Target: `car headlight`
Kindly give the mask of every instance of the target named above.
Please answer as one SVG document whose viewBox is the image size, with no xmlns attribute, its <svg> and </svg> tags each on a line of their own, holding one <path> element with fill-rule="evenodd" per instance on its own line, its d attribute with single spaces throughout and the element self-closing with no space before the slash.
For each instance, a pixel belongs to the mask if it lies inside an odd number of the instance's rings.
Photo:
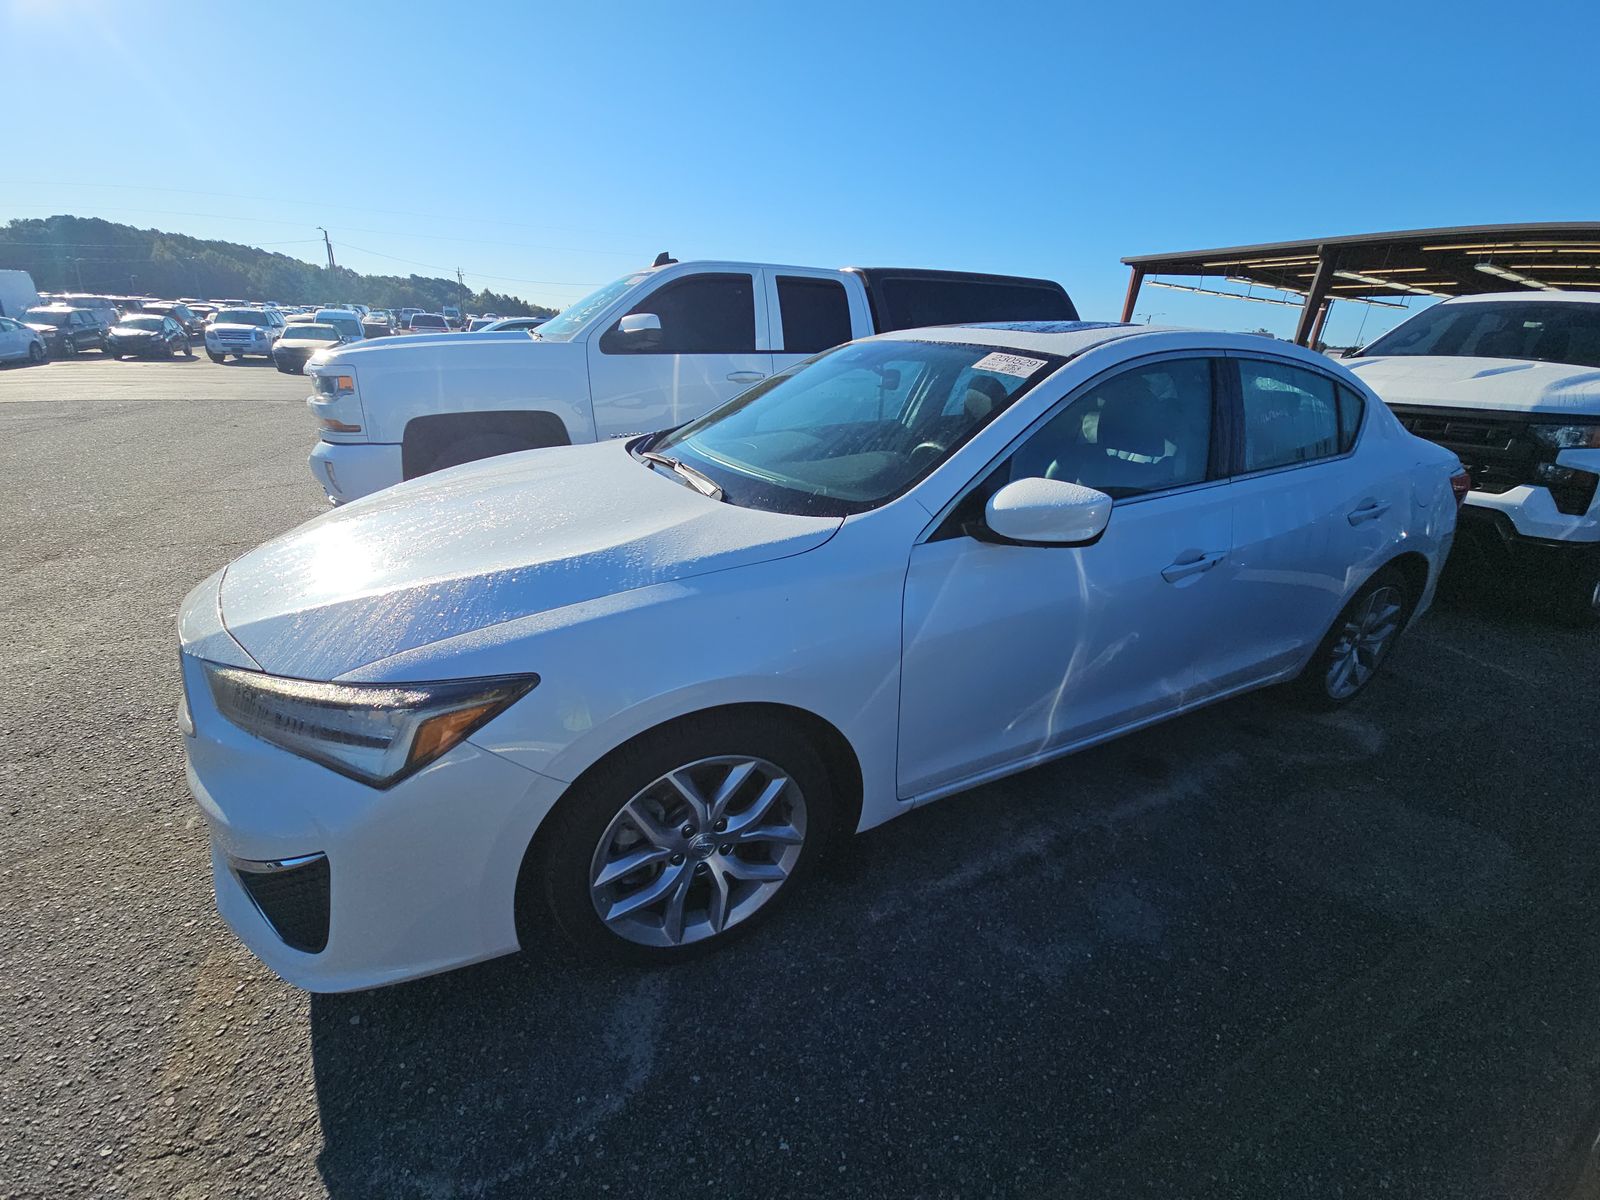
<svg viewBox="0 0 1600 1200">
<path fill-rule="evenodd" d="M 1600 423 L 1586 424 L 1550 425 L 1535 424 L 1529 427 L 1533 437 L 1544 444 L 1559 449 L 1600 448 Z"/>
<path fill-rule="evenodd" d="M 387 789 L 442 756 L 473 732 L 538 685 L 538 675 L 507 676 L 432 683 L 380 684 L 339 684 L 291 679 L 206 663 L 206 677 L 218 712 L 245 732 L 375 788 Z"/>
</svg>

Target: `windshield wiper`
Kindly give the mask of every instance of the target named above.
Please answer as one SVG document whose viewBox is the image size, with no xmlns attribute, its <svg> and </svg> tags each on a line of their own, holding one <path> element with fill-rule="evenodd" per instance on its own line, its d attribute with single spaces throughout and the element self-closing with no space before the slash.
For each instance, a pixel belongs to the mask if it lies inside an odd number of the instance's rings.
<svg viewBox="0 0 1600 1200">
<path fill-rule="evenodd" d="M 714 500 L 722 500 L 723 489 L 706 475 L 692 467 L 661 453 L 646 450 L 640 452 L 640 457 L 650 462 L 665 466 L 687 482 L 694 490 Z"/>
</svg>

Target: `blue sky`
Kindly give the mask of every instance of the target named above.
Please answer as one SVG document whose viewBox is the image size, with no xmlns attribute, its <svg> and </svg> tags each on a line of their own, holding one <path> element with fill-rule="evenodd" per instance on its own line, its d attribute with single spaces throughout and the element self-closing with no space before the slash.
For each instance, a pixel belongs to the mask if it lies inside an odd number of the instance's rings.
<svg viewBox="0 0 1600 1200">
<path fill-rule="evenodd" d="M 1340 233 L 1494 221 L 1594 219 L 1600 206 L 1600 79 L 1593 66 L 1600 6 L 1573 3 L 1203 4 L 631 4 L 411 3 L 316 5 L 0 0 L 0 94 L 10 110 L 0 182 L 0 219 L 67 212 L 261 245 L 316 261 L 327 225 L 342 264 L 371 272 L 445 274 L 460 265 L 471 283 L 558 305 L 668 249 L 675 255 L 834 265 L 916 265 L 1049 275 L 1065 283 L 1087 316 L 1115 317 L 1126 281 L 1122 255 Z M 1295 310 L 1146 289 L 1138 311 L 1166 323 L 1291 330 Z M 1328 332 L 1335 343 L 1392 324 L 1394 311 L 1337 305 Z"/>
</svg>

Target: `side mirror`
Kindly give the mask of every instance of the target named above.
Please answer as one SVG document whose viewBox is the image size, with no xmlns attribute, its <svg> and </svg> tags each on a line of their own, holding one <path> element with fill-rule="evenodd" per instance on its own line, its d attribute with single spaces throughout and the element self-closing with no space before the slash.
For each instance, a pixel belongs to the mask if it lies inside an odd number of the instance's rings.
<svg viewBox="0 0 1600 1200">
<path fill-rule="evenodd" d="M 646 349 L 661 344 L 662 328 L 659 316 L 653 313 L 633 313 L 622 317 L 615 330 L 615 341 L 618 346 L 630 350 Z"/>
<path fill-rule="evenodd" d="M 1089 544 L 1098 539 L 1107 527 L 1113 503 L 1108 495 L 1076 483 L 1040 478 L 1027 478 L 1012 482 L 999 490 L 988 501 L 984 512 L 988 529 L 1005 540 L 1040 545 L 1068 546 Z"/>
</svg>

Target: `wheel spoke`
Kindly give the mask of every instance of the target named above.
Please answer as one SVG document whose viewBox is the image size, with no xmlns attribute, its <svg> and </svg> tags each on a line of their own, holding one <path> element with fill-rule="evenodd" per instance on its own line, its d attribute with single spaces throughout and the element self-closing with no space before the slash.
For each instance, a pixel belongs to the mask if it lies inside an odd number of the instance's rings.
<svg viewBox="0 0 1600 1200">
<path fill-rule="evenodd" d="M 624 806 L 623 812 L 641 835 L 654 846 L 664 850 L 674 850 L 681 840 L 676 829 L 666 826 L 650 812 L 638 796 Z"/>
<path fill-rule="evenodd" d="M 732 883 L 724 866 L 713 861 L 708 877 L 710 884 L 706 913 L 708 924 L 713 934 L 721 932 L 726 926 L 731 904 Z"/>
<path fill-rule="evenodd" d="M 605 915 L 607 922 L 615 921 L 647 907 L 662 899 L 666 894 L 693 870 L 685 864 L 677 868 L 664 871 L 654 880 L 612 904 Z"/>
<path fill-rule="evenodd" d="M 804 834 L 792 825 L 767 825 L 741 829 L 733 835 L 735 842 L 741 845 L 757 843 L 775 843 L 787 845 L 798 845 L 804 842 Z"/>
<path fill-rule="evenodd" d="M 782 881 L 787 878 L 787 871 L 776 863 L 750 862 L 730 855 L 722 857 L 721 862 L 723 870 L 734 879 L 751 882 L 773 883 Z"/>
<path fill-rule="evenodd" d="M 685 770 L 680 769 L 669 773 L 665 778 L 679 796 L 689 807 L 697 823 L 703 826 L 709 823 L 709 805 Z"/>
<path fill-rule="evenodd" d="M 602 887 L 607 886 L 641 868 L 666 859 L 670 853 L 667 849 L 659 846 L 652 846 L 647 849 L 635 851 L 607 863 L 593 880 L 593 886 Z"/>
<path fill-rule="evenodd" d="M 756 769 L 757 764 L 753 761 L 745 760 L 734 765 L 727 773 L 711 800 L 709 816 L 712 821 L 723 817 L 730 802 Z"/>
<path fill-rule="evenodd" d="M 752 804 L 729 823 L 728 832 L 737 835 L 743 831 L 759 824 L 772 808 L 787 786 L 789 781 L 786 777 L 779 775 L 771 779 Z"/>
<path fill-rule="evenodd" d="M 693 881 L 693 869 L 686 868 L 678 871 L 663 913 L 662 931 L 664 935 L 671 944 L 681 944 L 683 937 L 686 900 Z"/>
</svg>

